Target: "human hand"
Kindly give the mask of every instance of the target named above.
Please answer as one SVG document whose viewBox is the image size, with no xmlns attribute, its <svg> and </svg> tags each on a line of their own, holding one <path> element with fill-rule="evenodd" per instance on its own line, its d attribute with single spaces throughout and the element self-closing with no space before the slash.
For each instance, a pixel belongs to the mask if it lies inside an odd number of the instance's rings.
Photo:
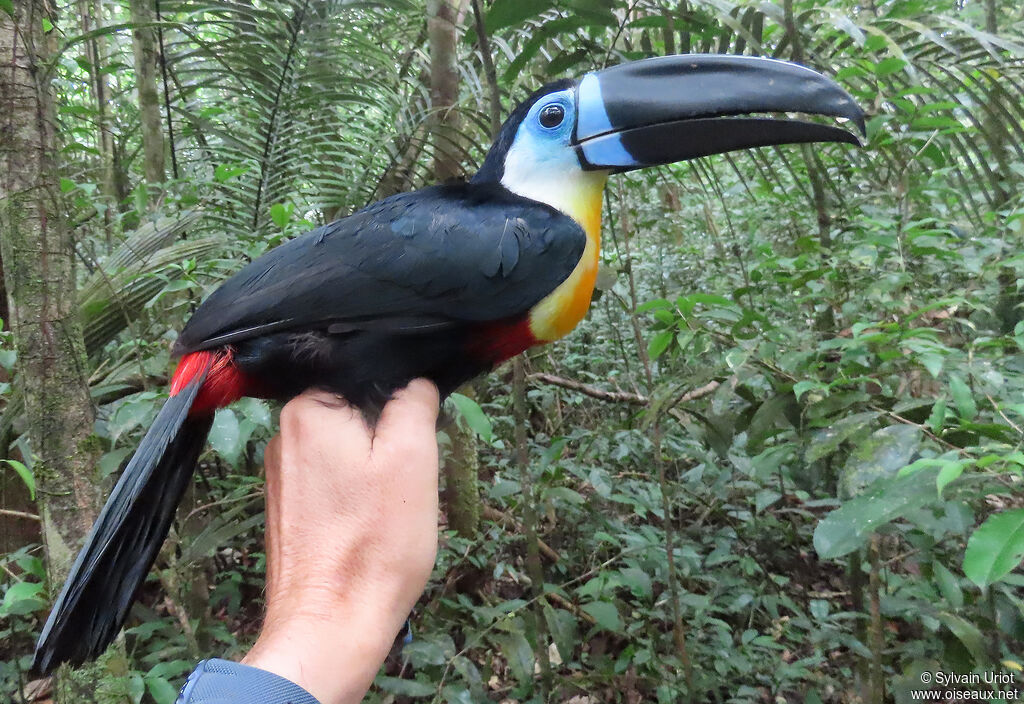
<svg viewBox="0 0 1024 704">
<path fill-rule="evenodd" d="M 437 550 L 438 458 L 435 430 L 439 401 L 435 385 L 421 379 L 415 380 L 386 405 L 374 431 L 368 428 L 360 412 L 327 392 L 308 391 L 288 403 L 281 413 L 280 434 L 271 440 L 265 452 L 267 508 L 267 609 L 261 635 L 242 663 L 278 674 L 302 686 L 323 704 L 354 704 L 362 699 L 429 578 Z"/>
</svg>

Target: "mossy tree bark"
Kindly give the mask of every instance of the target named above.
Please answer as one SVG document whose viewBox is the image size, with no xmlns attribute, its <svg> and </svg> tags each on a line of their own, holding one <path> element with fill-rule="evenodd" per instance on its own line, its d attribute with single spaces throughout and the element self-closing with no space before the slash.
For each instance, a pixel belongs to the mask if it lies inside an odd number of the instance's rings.
<svg viewBox="0 0 1024 704">
<path fill-rule="evenodd" d="M 160 110 L 160 101 L 157 86 L 158 53 L 157 46 L 157 34 L 154 26 L 155 14 L 150 0 L 130 0 L 129 7 L 132 26 L 134 66 L 139 103 L 144 159 L 144 171 L 146 183 L 159 184 L 164 182 L 166 173 L 165 158 L 165 145 Z"/>
<path fill-rule="evenodd" d="M 456 107 L 458 98 L 457 35 L 458 22 L 465 0 L 429 0 L 428 5 L 428 29 L 430 64 L 430 88 L 431 102 L 430 125 L 434 147 L 433 171 L 436 180 L 443 182 L 464 176 L 459 157 L 459 116 Z"/>
<path fill-rule="evenodd" d="M 43 18 L 56 23 L 43 0 L 13 0 L 13 15 L 0 11 L 0 245 L 11 320 L 18 356 L 18 371 L 14 379 L 24 393 L 26 418 L 51 585 L 60 586 L 82 541 L 96 516 L 101 495 L 94 474 L 99 445 L 93 433 L 94 412 L 87 383 L 85 350 L 77 312 L 72 239 L 61 215 L 55 159 L 55 114 L 48 69 L 57 33 L 43 34 Z M 98 684 L 64 676 L 58 679 L 58 702 L 94 701 Z"/>
</svg>

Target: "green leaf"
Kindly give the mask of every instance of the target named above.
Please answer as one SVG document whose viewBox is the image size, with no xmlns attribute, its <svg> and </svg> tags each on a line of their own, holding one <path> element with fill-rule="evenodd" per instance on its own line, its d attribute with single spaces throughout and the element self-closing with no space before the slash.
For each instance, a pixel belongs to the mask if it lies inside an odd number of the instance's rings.
<svg viewBox="0 0 1024 704">
<path fill-rule="evenodd" d="M 42 28 L 44 33 L 50 32 L 54 27 L 53 23 L 47 18 L 43 16 L 41 23 Z"/>
<path fill-rule="evenodd" d="M 129 695 L 132 701 L 136 703 L 140 702 L 145 692 L 145 682 L 142 674 L 134 672 L 129 676 L 128 685 Z"/>
<path fill-rule="evenodd" d="M 104 454 L 99 461 L 97 466 L 101 478 L 105 478 L 116 472 L 126 457 L 132 452 L 132 448 L 126 447 L 118 448 Z"/>
<path fill-rule="evenodd" d="M 37 577 L 40 581 L 44 581 L 46 577 L 46 570 L 42 559 L 38 557 L 25 555 L 22 555 L 15 558 L 16 564 L 27 573 Z"/>
<path fill-rule="evenodd" d="M 980 631 L 975 625 L 960 617 L 947 612 L 938 613 L 939 619 L 965 647 L 974 659 L 976 664 L 981 664 L 988 661 L 984 645 L 985 639 Z"/>
<path fill-rule="evenodd" d="M 600 601 L 583 604 L 581 609 L 596 621 L 597 625 L 606 630 L 614 632 L 619 632 L 622 628 L 622 623 L 618 611 L 614 605 L 608 602 Z"/>
<path fill-rule="evenodd" d="M 42 583 L 22 581 L 14 584 L 8 589 L 0 606 L 0 616 L 19 615 L 27 615 L 45 607 L 46 603 L 41 597 L 43 587 Z"/>
<path fill-rule="evenodd" d="M 168 680 L 162 677 L 146 676 L 144 679 L 146 689 L 157 704 L 174 704 L 178 695 L 178 689 L 171 684 Z"/>
<path fill-rule="evenodd" d="M 436 689 L 432 686 L 415 680 L 403 679 L 394 677 L 380 676 L 375 679 L 375 684 L 385 691 L 389 692 L 396 695 L 418 698 L 432 696 L 436 694 Z"/>
<path fill-rule="evenodd" d="M 273 222 L 280 228 L 285 228 L 290 220 L 292 213 L 294 209 L 294 205 L 290 203 L 286 204 L 276 203 L 270 207 L 270 215 Z"/>
<path fill-rule="evenodd" d="M 263 400 L 250 397 L 246 397 L 235 403 L 234 408 L 242 413 L 243 416 L 252 422 L 255 426 L 270 429 L 272 420 L 270 408 L 267 402 Z"/>
<path fill-rule="evenodd" d="M 1016 568 L 1024 557 L 1024 507 L 991 515 L 969 538 L 963 560 L 963 571 L 970 580 L 983 589 L 1000 580 Z"/>
<path fill-rule="evenodd" d="M 547 73 L 550 76 L 556 76 L 563 73 L 573 66 L 589 56 L 589 50 L 581 48 L 571 52 L 564 52 L 557 56 L 548 64 Z"/>
<path fill-rule="evenodd" d="M 953 608 L 958 609 L 962 607 L 964 602 L 963 593 L 959 585 L 959 579 L 947 568 L 941 563 L 935 560 L 932 564 L 934 578 L 937 585 L 944 598 Z"/>
<path fill-rule="evenodd" d="M 11 459 L 3 459 L 2 461 L 10 466 L 21 479 L 29 491 L 31 500 L 35 501 L 36 491 L 36 486 L 33 474 L 31 470 L 26 465 L 19 461 Z"/>
<path fill-rule="evenodd" d="M 447 634 L 443 634 L 434 639 L 420 635 L 402 648 L 402 653 L 413 667 L 422 667 L 428 665 L 443 665 L 455 655 L 456 649 L 452 640 Z"/>
<path fill-rule="evenodd" d="M 793 391 L 795 398 L 799 401 L 802 395 L 812 390 L 826 388 L 827 385 L 815 380 L 802 380 L 793 385 Z"/>
<path fill-rule="evenodd" d="M 652 310 L 671 309 L 673 305 L 667 299 L 661 298 L 651 300 L 637 306 L 636 311 L 637 314 L 647 312 Z"/>
<path fill-rule="evenodd" d="M 210 556 L 218 549 L 231 543 L 236 537 L 265 522 L 265 513 L 260 513 L 241 520 L 237 520 L 237 514 L 230 513 L 225 516 L 219 516 L 205 527 L 199 535 L 186 545 L 182 551 L 182 559 L 187 562 Z"/>
<path fill-rule="evenodd" d="M 977 415 L 977 407 L 970 389 L 963 379 L 958 374 L 950 374 L 949 384 L 952 395 L 960 416 L 968 421 L 972 421 Z"/>
<path fill-rule="evenodd" d="M 628 587 L 637 597 L 648 597 L 652 595 L 652 584 L 650 576 L 644 571 L 635 567 L 628 567 L 620 570 L 619 573 L 622 585 Z"/>
<path fill-rule="evenodd" d="M 185 675 L 193 669 L 195 664 L 193 660 L 176 659 L 178 660 L 168 660 L 156 663 L 144 676 L 146 678 L 163 678 L 169 681 L 181 676 Z"/>
<path fill-rule="evenodd" d="M 794 396 L 790 393 L 780 393 L 765 400 L 754 413 L 747 428 L 748 442 L 748 450 L 753 453 L 760 453 L 765 443 L 782 423 L 789 423 L 787 413 L 797 406 Z"/>
<path fill-rule="evenodd" d="M 457 393 L 452 393 L 449 397 L 468 427 L 480 437 L 485 442 L 489 444 L 493 441 L 493 428 L 490 420 L 478 403 L 474 400 L 464 395 Z"/>
<path fill-rule="evenodd" d="M 862 412 L 842 418 L 829 426 L 816 432 L 808 449 L 805 456 L 806 462 L 811 463 L 830 455 L 837 451 L 842 443 L 858 433 L 865 430 L 878 414 L 874 412 Z"/>
<path fill-rule="evenodd" d="M 938 378 L 941 372 L 945 358 L 940 354 L 932 352 L 923 352 L 915 355 L 917 361 L 927 369 L 933 378 Z"/>
<path fill-rule="evenodd" d="M 559 500 L 572 505 L 582 505 L 587 501 L 582 495 L 570 488 L 566 487 L 549 487 L 544 490 L 542 495 L 544 500 L 555 500 L 556 502 Z"/>
<path fill-rule="evenodd" d="M 852 499 L 827 515 L 816 527 L 813 540 L 816 551 L 824 559 L 840 557 L 860 548 L 874 531 L 935 499 L 933 484 L 938 471 L 934 468 L 926 468 L 918 472 L 876 482 L 870 492 Z"/>
<path fill-rule="evenodd" d="M 132 192 L 133 204 L 136 211 L 141 214 L 146 212 L 149 200 L 148 186 L 145 181 L 141 181 Z"/>
<path fill-rule="evenodd" d="M 495 0 L 487 13 L 485 24 L 488 32 L 492 33 L 509 26 L 519 25 L 526 20 L 539 14 L 555 6 L 555 0 Z"/>
<path fill-rule="evenodd" d="M 214 178 L 217 182 L 222 183 L 230 180 L 248 171 L 248 167 L 240 165 L 228 164 L 220 164 L 215 169 L 214 174 Z"/>
<path fill-rule="evenodd" d="M 662 330 L 649 341 L 648 352 L 649 358 L 653 360 L 661 356 L 665 351 L 674 338 L 675 334 L 675 330 Z"/>
<path fill-rule="evenodd" d="M 945 419 L 947 407 L 946 398 L 941 398 L 934 404 L 930 414 L 926 422 L 927 426 L 936 434 L 941 433 Z"/>
<path fill-rule="evenodd" d="M 512 673 L 516 680 L 524 684 L 532 680 L 535 663 L 535 657 L 533 651 L 524 635 L 518 631 L 506 635 L 498 640 L 500 649 L 507 662 Z"/>
<path fill-rule="evenodd" d="M 877 480 L 890 477 L 908 464 L 920 446 L 922 434 L 919 428 L 910 425 L 900 424 L 886 427 L 876 431 L 857 445 L 844 465 L 841 476 L 841 485 L 847 496 L 855 496 Z"/>
<path fill-rule="evenodd" d="M 209 436 L 209 445 L 227 461 L 233 464 L 240 451 L 240 429 L 237 417 L 231 409 L 222 408 L 217 411 Z"/>
<path fill-rule="evenodd" d="M 943 464 L 936 479 L 937 495 L 941 498 L 944 488 L 962 475 L 965 469 L 971 462 L 967 460 L 956 460 L 950 461 Z"/>
<path fill-rule="evenodd" d="M 765 509 L 777 502 L 782 496 L 779 492 L 769 489 L 763 489 L 758 491 L 755 497 L 755 512 L 760 513 Z"/>
<path fill-rule="evenodd" d="M 898 71 L 908 64 L 906 61 L 897 57 L 889 57 L 877 63 L 874 68 L 875 76 L 882 77 L 889 75 Z"/>
<path fill-rule="evenodd" d="M 549 631 L 563 660 L 567 660 L 571 657 L 578 643 L 578 626 L 577 617 L 569 611 L 553 608 L 549 605 L 545 605 L 543 611 L 545 620 Z"/>
</svg>

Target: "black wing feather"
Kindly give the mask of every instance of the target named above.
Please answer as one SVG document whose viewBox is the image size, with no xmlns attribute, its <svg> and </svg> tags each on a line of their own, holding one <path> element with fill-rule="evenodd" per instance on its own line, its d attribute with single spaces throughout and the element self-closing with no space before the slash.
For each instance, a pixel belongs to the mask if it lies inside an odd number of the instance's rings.
<svg viewBox="0 0 1024 704">
<path fill-rule="evenodd" d="M 552 207 L 514 195 L 498 185 L 461 184 L 433 187 L 379 201 L 349 217 L 311 231 L 275 249 L 248 265 L 214 292 L 195 313 L 177 340 L 176 352 L 184 353 L 253 338 L 280 330 L 336 326 L 359 328 L 362 322 L 395 317 L 415 325 L 418 320 L 476 322 L 505 319 L 524 314 L 568 277 L 582 256 L 587 236 L 574 220 Z"/>
</svg>

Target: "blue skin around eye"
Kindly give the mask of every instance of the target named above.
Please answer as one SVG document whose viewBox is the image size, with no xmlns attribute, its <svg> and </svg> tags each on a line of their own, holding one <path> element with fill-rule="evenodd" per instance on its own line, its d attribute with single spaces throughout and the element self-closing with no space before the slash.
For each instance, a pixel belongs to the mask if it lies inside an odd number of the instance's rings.
<svg viewBox="0 0 1024 704">
<path fill-rule="evenodd" d="M 537 102 L 524 119 L 517 133 L 513 147 L 522 159 L 525 154 L 534 168 L 578 168 L 579 163 L 575 150 L 569 148 L 575 119 L 574 90 L 567 90 L 552 94 Z M 553 104 L 560 105 L 566 112 L 561 124 L 548 128 L 540 124 L 539 117 L 542 110 Z"/>
<path fill-rule="evenodd" d="M 523 123 L 529 132 L 545 142 L 553 142 L 563 145 L 567 145 L 571 135 L 574 118 L 573 91 L 568 90 L 554 93 L 537 102 L 531 109 Z M 551 128 L 544 127 L 539 121 L 539 116 L 542 110 L 552 104 L 560 105 L 565 111 L 564 118 L 560 124 Z"/>
</svg>

